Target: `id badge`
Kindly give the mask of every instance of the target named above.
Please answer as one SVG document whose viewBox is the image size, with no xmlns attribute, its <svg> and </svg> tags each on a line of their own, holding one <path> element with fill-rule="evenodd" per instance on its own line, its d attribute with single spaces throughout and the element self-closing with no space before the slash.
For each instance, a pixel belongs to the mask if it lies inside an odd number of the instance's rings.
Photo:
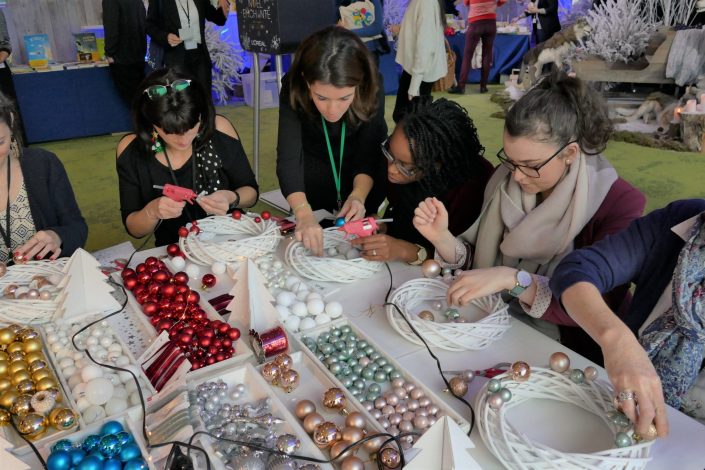
<svg viewBox="0 0 705 470">
<path fill-rule="evenodd" d="M 200 42 L 200 32 L 197 26 L 189 26 L 191 27 L 183 28 L 179 29 L 179 37 L 183 40 L 185 49 L 192 50 L 196 48 Z"/>
</svg>

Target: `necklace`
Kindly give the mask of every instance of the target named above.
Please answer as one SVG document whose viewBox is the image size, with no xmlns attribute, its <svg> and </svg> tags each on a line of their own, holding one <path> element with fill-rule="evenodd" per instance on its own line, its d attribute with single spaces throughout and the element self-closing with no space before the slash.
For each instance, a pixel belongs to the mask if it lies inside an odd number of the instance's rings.
<svg viewBox="0 0 705 470">
<path fill-rule="evenodd" d="M 326 122 L 323 116 L 321 115 L 322 124 L 326 141 L 328 152 L 330 162 L 334 180 L 337 196 L 337 201 L 338 211 L 340 211 L 342 207 L 341 186 L 341 179 L 346 129 L 346 124 L 343 120 L 342 126 L 338 169 L 336 167 L 333 152 L 327 130 Z"/>
</svg>

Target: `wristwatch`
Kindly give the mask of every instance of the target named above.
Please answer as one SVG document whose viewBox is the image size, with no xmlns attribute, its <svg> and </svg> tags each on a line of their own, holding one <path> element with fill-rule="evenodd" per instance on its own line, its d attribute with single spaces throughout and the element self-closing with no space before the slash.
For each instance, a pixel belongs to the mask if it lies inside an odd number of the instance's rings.
<svg viewBox="0 0 705 470">
<path fill-rule="evenodd" d="M 420 265 L 426 260 L 428 256 L 427 251 L 423 246 L 416 244 L 418 248 L 417 253 L 417 258 L 415 261 L 408 263 L 411 265 L 416 266 Z"/>
<path fill-rule="evenodd" d="M 523 270 L 518 270 L 516 274 L 516 283 L 514 287 L 510 291 L 509 289 L 509 294 L 514 297 L 518 297 L 520 295 L 529 287 L 530 287 L 533 281 L 531 274 Z"/>
</svg>

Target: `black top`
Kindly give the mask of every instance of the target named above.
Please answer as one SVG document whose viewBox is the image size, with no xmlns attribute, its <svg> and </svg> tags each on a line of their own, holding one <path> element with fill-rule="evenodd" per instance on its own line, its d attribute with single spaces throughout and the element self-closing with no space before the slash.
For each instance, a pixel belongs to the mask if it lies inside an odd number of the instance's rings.
<svg viewBox="0 0 705 470">
<path fill-rule="evenodd" d="M 151 39 L 164 47 L 164 61 L 166 65 L 172 65 L 183 64 L 186 52 L 184 42 L 174 47 L 169 46 L 167 39 L 169 33 L 179 36 L 179 29 L 183 27 L 181 24 L 177 2 L 178 0 L 149 0 L 149 6 L 147 14 L 146 30 Z M 208 20 L 222 27 L 226 22 L 227 18 L 222 9 L 214 7 L 209 0 L 193 0 L 198 11 L 201 40 L 197 48 L 190 52 L 196 51 L 204 54 L 210 59 L 205 39 L 205 21 Z"/>
<path fill-rule="evenodd" d="M 103 0 L 103 19 L 105 35 L 105 52 L 106 56 L 113 58 L 116 64 L 135 64 L 144 63 L 147 46 L 145 23 L 146 23 L 146 12 L 142 0 Z"/>
<path fill-rule="evenodd" d="M 277 153 L 277 174 L 282 192 L 285 197 L 294 192 L 305 192 L 313 210 L 325 209 L 331 212 L 337 211 L 337 197 L 332 169 L 322 125 L 320 112 L 310 116 L 292 109 L 289 98 L 289 76 L 285 75 L 282 80 L 280 99 Z M 352 191 L 354 177 L 359 174 L 369 175 L 374 181 L 374 185 L 365 202 L 367 213 L 375 213 L 385 196 L 386 160 L 381 151 L 381 143 L 387 138 L 387 127 L 384 117 L 384 94 L 381 88 L 378 94 L 378 107 L 375 115 L 370 121 L 361 123 L 355 129 L 347 125 L 341 180 L 341 197 L 344 202 Z M 328 133 L 335 162 L 338 167 L 342 120 L 337 123 L 327 123 Z"/>
<path fill-rule="evenodd" d="M 71 256 L 76 249 L 84 246 L 87 238 L 88 228 L 77 204 L 74 193 L 64 167 L 55 154 L 39 148 L 25 148 L 19 160 L 22 171 L 32 216 L 37 231 L 46 230 L 52 230 L 60 237 L 62 242 L 60 256 Z"/>
<path fill-rule="evenodd" d="M 537 15 L 545 36 L 549 37 L 561 30 L 560 20 L 558 14 L 558 0 L 538 0 L 537 4 L 537 8 L 541 9 L 541 8 L 545 9 L 545 14 L 541 14 Z"/>
<path fill-rule="evenodd" d="M 117 159 L 122 220 L 124 224 L 131 213 L 141 210 L 146 204 L 162 195 L 161 189 L 154 189 L 152 185 L 174 184 L 168 167 L 160 163 L 153 155 L 145 156 L 140 151 L 139 142 L 135 138 Z M 218 171 L 222 189 L 234 190 L 244 186 L 250 186 L 258 190 L 258 186 L 244 150 L 240 141 L 217 130 L 211 140 L 213 148 L 222 160 L 222 166 Z M 180 218 L 163 220 L 155 234 L 155 246 L 161 246 L 178 241 L 178 228 L 193 220 L 207 217 L 205 212 L 196 202 L 192 205 L 187 204 Z M 179 186 L 194 189 L 193 184 L 193 158 L 190 158 L 182 167 L 174 171 Z"/>
<path fill-rule="evenodd" d="M 485 187 L 494 170 L 492 164 L 481 156 L 482 164 L 477 166 L 482 170 L 470 178 L 465 182 L 435 195 L 445 206 L 449 214 L 449 229 L 453 235 L 457 236 L 463 233 L 473 224 L 480 213 L 482 207 Z M 433 244 L 423 237 L 413 225 L 414 211 L 425 198 L 435 196 L 422 186 L 421 182 L 413 182 L 406 184 L 400 184 L 388 183 L 388 194 L 389 206 L 384 214 L 384 218 L 393 218 L 393 222 L 387 224 L 387 234 L 425 247 L 430 257 L 434 251 Z"/>
</svg>

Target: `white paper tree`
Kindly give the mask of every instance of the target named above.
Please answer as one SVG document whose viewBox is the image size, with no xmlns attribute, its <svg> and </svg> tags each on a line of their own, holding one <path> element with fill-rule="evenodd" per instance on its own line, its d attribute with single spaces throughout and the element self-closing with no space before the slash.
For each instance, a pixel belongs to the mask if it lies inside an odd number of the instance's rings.
<svg viewBox="0 0 705 470">
<path fill-rule="evenodd" d="M 14 456 L 10 451 L 15 447 L 6 440 L 0 437 L 0 461 L 4 470 L 29 470 L 32 468 L 25 463 Z"/>
<path fill-rule="evenodd" d="M 275 300 L 266 286 L 264 276 L 254 262 L 249 258 L 241 264 L 234 277 L 235 283 L 229 294 L 234 297 L 226 308 L 230 311 L 230 323 L 236 322 L 249 330 L 254 330 L 260 332 L 273 327 L 279 323 L 279 316 L 274 306 Z"/>
<path fill-rule="evenodd" d="M 114 289 L 107 281 L 108 277 L 102 272 L 100 263 L 89 253 L 79 248 L 71 257 L 64 269 L 64 277 L 57 287 L 61 290 L 57 300 L 59 307 L 52 318 L 56 322 L 73 322 L 102 313 L 117 311 L 121 306 L 112 295 Z"/>
<path fill-rule="evenodd" d="M 433 469 L 456 470 L 481 470 L 480 465 L 475 461 L 470 452 L 475 446 L 465 432 L 448 416 L 444 416 L 427 430 L 412 448 L 418 452 L 404 468 L 408 470 L 426 470 Z"/>
</svg>

